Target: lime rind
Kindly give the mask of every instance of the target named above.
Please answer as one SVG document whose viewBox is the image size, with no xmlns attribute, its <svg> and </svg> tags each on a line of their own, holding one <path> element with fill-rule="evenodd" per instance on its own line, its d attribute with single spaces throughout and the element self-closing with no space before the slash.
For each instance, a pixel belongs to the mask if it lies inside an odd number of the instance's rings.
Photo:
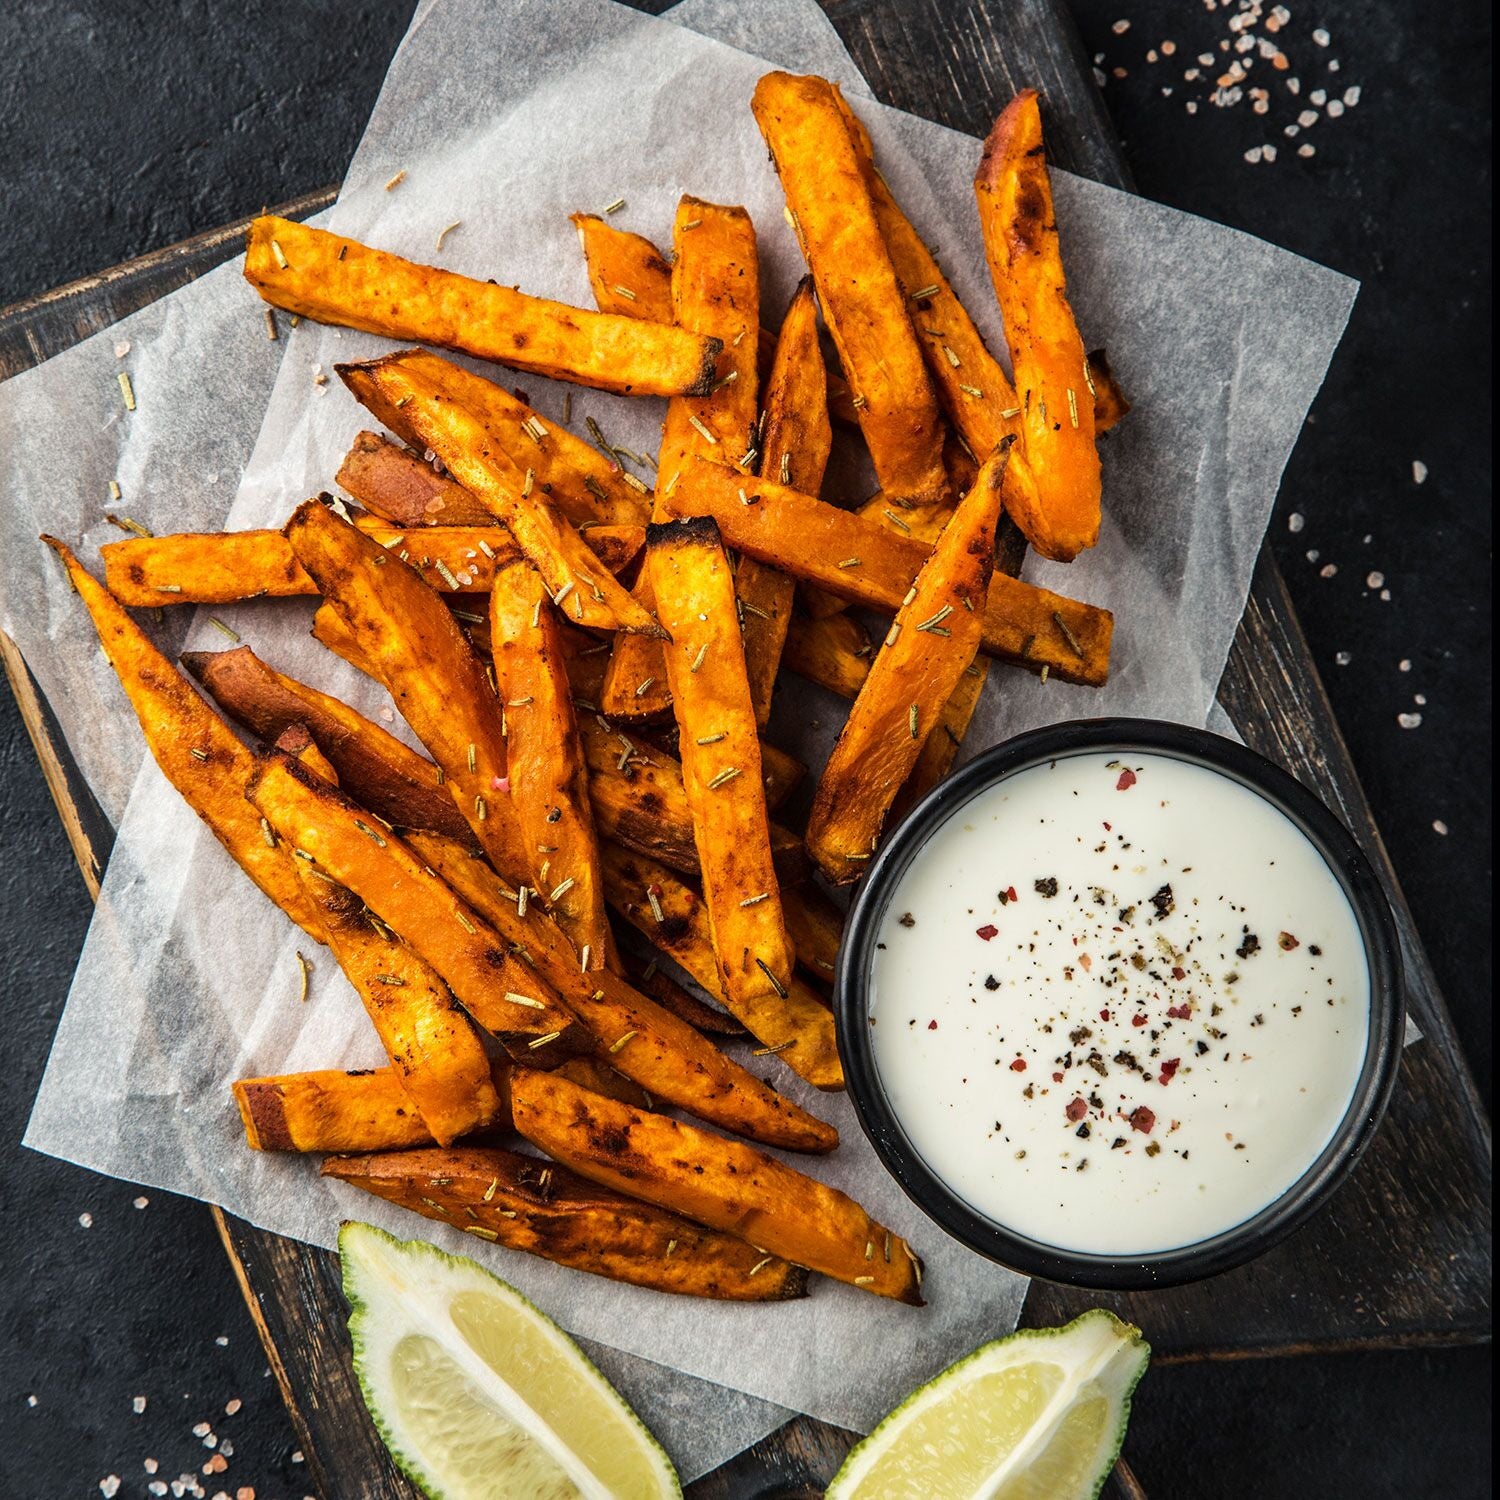
<svg viewBox="0 0 1500 1500">
<path fill-rule="evenodd" d="M 601 1402 L 620 1422 L 622 1439 L 634 1439 L 652 1474 L 653 1486 L 639 1500 L 681 1500 L 681 1486 L 670 1459 L 652 1433 L 582 1350 L 554 1321 L 513 1286 L 467 1257 L 449 1254 L 422 1240 L 403 1241 L 372 1225 L 349 1220 L 340 1227 L 339 1244 L 344 1293 L 352 1308 L 349 1323 L 356 1373 L 367 1409 L 396 1466 L 432 1500 L 449 1500 L 449 1480 L 425 1460 L 382 1390 L 378 1353 L 395 1348 L 391 1329 L 377 1326 L 376 1309 L 390 1297 L 390 1289 L 377 1283 L 380 1258 L 452 1293 L 475 1289 L 506 1302 L 549 1336 L 561 1357 L 596 1390 Z M 421 1333 L 451 1357 L 456 1352 L 450 1328 L 417 1329 L 414 1317 L 412 1331 Z M 539 1417 L 536 1422 L 553 1441 L 547 1444 L 535 1430 L 526 1434 L 546 1451 L 567 1448 Z M 560 1493 L 581 1493 L 571 1482 Z"/>
<path fill-rule="evenodd" d="M 889 1452 L 916 1420 L 942 1403 L 979 1375 L 1037 1360 L 1066 1365 L 1095 1345 L 1097 1354 L 1107 1355 L 1100 1370 L 1092 1378 L 1111 1407 L 1110 1435 L 1098 1446 L 1096 1471 L 1084 1488 L 1058 1500 L 1096 1500 L 1123 1446 L 1134 1391 L 1148 1366 L 1150 1350 L 1139 1331 L 1104 1309 L 1091 1309 L 1061 1328 L 1022 1330 L 979 1347 L 913 1392 L 852 1449 L 827 1490 L 825 1500 L 874 1500 L 860 1488 L 880 1458 Z M 1065 1406 L 1047 1427 L 1053 1432 L 1068 1411 Z M 976 1500 L 991 1492 L 987 1489 L 974 1492 Z"/>
</svg>

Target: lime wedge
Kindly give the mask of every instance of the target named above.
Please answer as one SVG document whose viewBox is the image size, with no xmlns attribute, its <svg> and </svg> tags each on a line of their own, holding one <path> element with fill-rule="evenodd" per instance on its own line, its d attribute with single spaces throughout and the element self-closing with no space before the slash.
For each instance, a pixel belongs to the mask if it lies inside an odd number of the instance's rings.
<svg viewBox="0 0 1500 1500">
<path fill-rule="evenodd" d="M 343 1288 L 350 1304 L 354 1363 L 368 1409 L 396 1463 L 433 1500 L 606 1500 L 681 1497 L 680 1485 L 669 1459 L 632 1410 L 565 1333 L 516 1290 L 472 1261 L 417 1241 L 403 1242 L 372 1226 L 348 1221 L 340 1231 Z"/>
<path fill-rule="evenodd" d="M 826 1494 L 831 1500 L 1095 1500 L 1120 1450 L 1128 1418 L 1131 1394 L 1145 1370 L 1150 1352 L 1137 1329 L 1096 1308 L 1058 1329 L 1022 1331 L 978 1348 L 916 1391 L 851 1452 Z"/>
</svg>

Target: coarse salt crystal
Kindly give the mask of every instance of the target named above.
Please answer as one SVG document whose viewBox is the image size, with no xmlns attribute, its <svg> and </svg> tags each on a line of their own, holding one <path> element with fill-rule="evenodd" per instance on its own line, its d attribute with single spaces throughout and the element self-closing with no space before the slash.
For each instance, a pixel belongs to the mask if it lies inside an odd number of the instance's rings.
<svg viewBox="0 0 1500 1500">
<path fill-rule="evenodd" d="M 78 1221 L 81 1227 L 87 1229 L 92 1227 L 93 1219 L 91 1213 L 85 1212 L 80 1215 Z"/>
<path fill-rule="evenodd" d="M 28 1394 L 27 1401 L 28 1406 L 33 1408 L 38 1405 L 38 1397 L 34 1394 Z"/>
<path fill-rule="evenodd" d="M 1425 482 L 1429 473 L 1428 465 L 1419 460 L 1414 460 L 1412 464 L 1412 474 L 1414 482 L 1419 485 Z"/>
<path fill-rule="evenodd" d="M 1319 47 L 1327 47 L 1331 40 L 1329 32 L 1323 28 L 1317 28 L 1312 33 L 1312 39 Z"/>
<path fill-rule="evenodd" d="M 1264 159 L 1269 162 L 1276 160 L 1277 149 L 1274 145 L 1268 144 L 1264 147 Z"/>
<path fill-rule="evenodd" d="M 224 1335 L 219 1335 L 215 1340 L 216 1345 L 223 1347 L 228 1345 L 229 1341 L 228 1337 Z"/>
<path fill-rule="evenodd" d="M 148 1492 L 154 1496 L 166 1496 L 169 1492 L 167 1482 L 159 1480 L 154 1480 L 148 1484 Z"/>
<path fill-rule="evenodd" d="M 234 1451 L 234 1445 L 232 1441 L 228 1439 L 224 1439 L 221 1443 L 218 1452 L 227 1459 L 233 1455 Z"/>
<path fill-rule="evenodd" d="M 133 1201 L 133 1206 L 138 1210 L 143 1210 L 149 1205 L 149 1199 L 144 1196 L 138 1196 Z"/>
<path fill-rule="evenodd" d="M 1201 65 L 1206 67 L 1214 65 L 1215 59 L 1212 53 L 1205 53 L 1198 56 L 1197 60 Z"/>
<path fill-rule="evenodd" d="M 234 1416 L 241 1409 L 243 1402 L 238 1398 L 234 1398 L 227 1403 L 224 1410 L 226 1415 Z"/>
<path fill-rule="evenodd" d="M 1425 707 L 1427 703 L 1426 694 L 1414 694 L 1414 702 L 1420 707 Z"/>
<path fill-rule="evenodd" d="M 1288 138 L 1294 138 L 1300 134 L 1300 127 L 1294 123 L 1284 126 L 1284 135 Z"/>
<path fill-rule="evenodd" d="M 1367 575 L 1366 582 L 1367 587 L 1374 589 L 1379 589 L 1384 585 L 1385 579 L 1384 575 L 1380 571 L 1376 570 L 1371 572 Z"/>
<path fill-rule="evenodd" d="M 194 1425 L 192 1431 L 194 1436 L 201 1438 L 211 1432 L 211 1425 L 205 1421 Z"/>
<path fill-rule="evenodd" d="M 1340 118 L 1345 111 L 1345 107 L 1340 100 L 1335 99 L 1329 102 L 1326 107 L 1326 112 L 1329 118 Z"/>
<path fill-rule="evenodd" d="M 1263 155 L 1263 147 L 1254 147 L 1244 152 L 1244 158 L 1248 163 L 1255 164 L 1261 162 Z"/>
<path fill-rule="evenodd" d="M 1149 49 L 1146 55 L 1146 59 L 1148 63 L 1154 63 L 1158 61 L 1158 52 L 1154 49 Z"/>
<path fill-rule="evenodd" d="M 301 1464 L 305 1461 L 304 1456 L 301 1450 L 294 1450 L 291 1456 L 291 1462 L 295 1464 Z"/>
<path fill-rule="evenodd" d="M 1298 156 L 1305 158 L 1310 158 L 1315 155 L 1315 148 L 1310 144 L 1305 144 L 1298 147 Z"/>
<path fill-rule="evenodd" d="M 1309 96 L 1311 104 L 1321 107 L 1327 102 L 1327 95 L 1326 90 L 1320 88 L 1313 91 Z"/>
<path fill-rule="evenodd" d="M 1300 80 L 1296 77 L 1291 77 L 1286 80 L 1286 86 L 1288 91 L 1294 95 L 1300 94 Z"/>
<path fill-rule="evenodd" d="M 1111 29 L 1115 35 L 1122 35 L 1129 31 L 1131 23 L 1128 19 L 1122 19 L 1114 22 Z"/>
<path fill-rule="evenodd" d="M 1188 114 L 1197 114 L 1198 104 L 1194 101 L 1187 101 L 1185 107 Z"/>
<path fill-rule="evenodd" d="M 1161 54 L 1169 57 L 1175 54 L 1176 48 L 1175 42 L 1168 40 L 1164 40 L 1160 45 Z"/>
<path fill-rule="evenodd" d="M 112 1500 L 119 1490 L 121 1483 L 119 1476 L 111 1474 L 100 1481 L 98 1486 L 101 1493 L 108 1500 Z"/>
<path fill-rule="evenodd" d="M 135 1414 L 141 1414 L 146 1410 L 147 1404 L 147 1398 L 143 1395 L 136 1395 L 132 1401 L 132 1409 Z"/>
<path fill-rule="evenodd" d="M 1418 712 L 1409 713 L 1404 712 L 1397 715 L 1397 722 L 1400 727 L 1407 730 L 1414 729 L 1422 724 L 1422 715 Z"/>
<path fill-rule="evenodd" d="M 1331 59 L 1327 65 L 1327 70 L 1331 73 L 1337 73 L 1340 69 L 1340 62 L 1336 59 Z"/>
<path fill-rule="evenodd" d="M 157 1473 L 159 1466 L 159 1462 L 152 1457 L 148 1457 L 143 1462 L 143 1466 L 148 1474 L 153 1474 Z"/>
<path fill-rule="evenodd" d="M 1388 587 L 1380 591 L 1380 599 L 1384 602 L 1389 602 L 1391 598 L 1391 592 Z"/>
<path fill-rule="evenodd" d="M 1403 673 L 1410 672 L 1413 663 L 1408 659 L 1402 659 L 1398 664 L 1398 670 Z"/>
<path fill-rule="evenodd" d="M 1334 563 L 1330 563 L 1323 566 L 1320 570 L 1320 576 L 1324 578 L 1332 578 L 1338 573 L 1338 565 Z"/>
<path fill-rule="evenodd" d="M 1334 660 L 1336 664 L 1340 666 L 1348 666 L 1352 660 L 1352 654 L 1347 651 L 1340 651 L 1335 654 Z"/>
<path fill-rule="evenodd" d="M 1317 111 L 1312 109 L 1305 109 L 1298 116 L 1297 123 L 1304 128 L 1309 128 L 1317 122 L 1319 118 Z"/>
<path fill-rule="evenodd" d="M 1346 89 L 1343 95 L 1342 102 L 1347 108 L 1353 108 L 1359 103 L 1361 95 L 1361 87 L 1356 85 Z"/>
<path fill-rule="evenodd" d="M 1293 512 L 1288 519 L 1288 528 L 1293 534 L 1300 533 L 1303 529 L 1305 525 L 1305 517 L 1299 512 Z"/>
<path fill-rule="evenodd" d="M 1433 821 L 1432 826 L 1435 832 L 1446 837 L 1449 831 L 1448 826 L 1441 818 Z"/>
<path fill-rule="evenodd" d="M 1307 561 L 1310 563 L 1316 563 L 1320 557 L 1320 553 L 1318 549 L 1310 549 L 1306 554 Z"/>
</svg>

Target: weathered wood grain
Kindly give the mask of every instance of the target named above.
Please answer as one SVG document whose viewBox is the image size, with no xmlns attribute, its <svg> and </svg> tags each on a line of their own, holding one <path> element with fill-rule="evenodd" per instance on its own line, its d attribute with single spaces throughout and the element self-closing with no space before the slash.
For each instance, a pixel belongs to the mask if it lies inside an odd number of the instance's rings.
<svg viewBox="0 0 1500 1500">
<path fill-rule="evenodd" d="M 1159 1359 L 1224 1358 L 1339 1348 L 1449 1343 L 1486 1337 L 1489 1329 L 1489 1130 L 1442 1001 L 1270 552 L 1263 555 L 1220 690 L 1220 699 L 1249 742 L 1320 792 L 1356 832 L 1387 880 L 1402 937 L 1411 1010 L 1427 1039 L 1407 1053 L 1391 1114 L 1367 1157 L 1329 1210 L 1294 1239 L 1259 1262 L 1205 1286 L 1114 1299 L 1036 1283 L 1022 1321 L 1042 1327 L 1103 1301 L 1146 1328 Z M 882 100 L 977 136 L 1018 86 L 1042 88 L 1053 160 L 1099 180 L 1129 186 L 1118 147 L 1062 0 L 822 0 L 845 42 Z M 330 1254 L 258 1231 L 214 1210 L 220 1232 L 262 1337 L 316 1484 L 325 1497 L 415 1496 L 391 1466 L 363 1409 L 351 1371 L 336 1261 Z M 0 378 L 31 366 L 208 270 L 239 250 L 244 220 L 0 312 Z M 854 1435 L 801 1417 L 689 1489 L 696 1500 L 816 1495 L 840 1462 Z M 111 830 L 77 774 L 11 642 L 0 640 L 0 653 L 86 880 L 95 881 L 108 855 Z M 277 210 L 298 218 L 327 205 L 331 188 Z M 1145 1491 L 1123 1465 L 1113 1481 L 1119 1496 L 1141 1497 Z"/>
</svg>

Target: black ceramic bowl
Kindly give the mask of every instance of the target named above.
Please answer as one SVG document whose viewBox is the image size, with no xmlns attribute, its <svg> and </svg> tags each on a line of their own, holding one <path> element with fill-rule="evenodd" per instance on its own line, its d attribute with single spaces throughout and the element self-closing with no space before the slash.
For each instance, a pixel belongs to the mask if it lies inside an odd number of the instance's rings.
<svg viewBox="0 0 1500 1500">
<path fill-rule="evenodd" d="M 1127 1290 L 1176 1285 L 1214 1275 L 1254 1259 L 1298 1228 L 1334 1193 L 1372 1139 L 1393 1089 L 1404 1033 L 1404 1010 L 1398 942 L 1390 909 L 1374 871 L 1349 832 L 1319 799 L 1283 770 L 1237 743 L 1201 730 L 1151 720 L 1101 719 L 1066 723 L 1021 735 L 982 754 L 929 793 L 890 835 L 867 873 L 848 920 L 835 984 L 839 1045 L 849 1091 L 865 1132 L 882 1160 L 914 1202 L 950 1234 L 983 1256 L 1031 1276 L 1079 1286 Z M 978 1212 L 934 1174 L 910 1143 L 882 1088 L 867 1023 L 870 968 L 886 905 L 916 853 L 935 829 L 975 795 L 1018 772 L 1049 761 L 1099 751 L 1147 752 L 1211 769 L 1251 789 L 1286 815 L 1319 850 L 1350 901 L 1362 935 L 1370 978 L 1370 1018 L 1365 1059 L 1346 1114 L 1320 1157 L 1282 1196 L 1238 1226 L 1209 1239 L 1179 1248 L 1129 1257 L 1068 1251 L 1024 1236 Z"/>
</svg>

